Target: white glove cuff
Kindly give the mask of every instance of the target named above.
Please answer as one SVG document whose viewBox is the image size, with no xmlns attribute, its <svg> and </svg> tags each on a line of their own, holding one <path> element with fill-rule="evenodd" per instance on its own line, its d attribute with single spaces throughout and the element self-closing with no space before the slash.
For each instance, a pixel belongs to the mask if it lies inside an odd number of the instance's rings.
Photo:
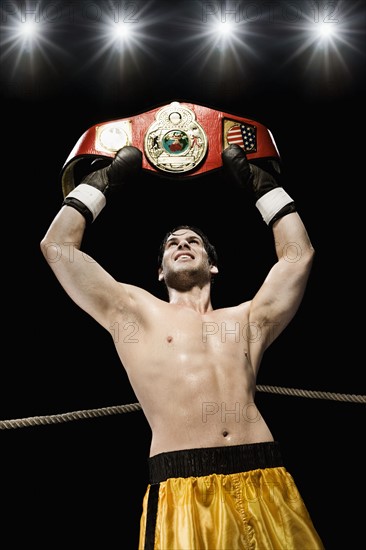
<svg viewBox="0 0 366 550">
<path fill-rule="evenodd" d="M 268 226 L 274 216 L 286 205 L 294 201 L 287 193 L 286 193 L 282 187 L 277 187 L 268 192 L 261 197 L 255 204 L 261 214 L 263 219 Z"/>
<path fill-rule="evenodd" d="M 92 214 L 94 221 L 106 204 L 106 199 L 104 195 L 101 191 L 94 187 L 90 185 L 81 183 L 76 187 L 68 194 L 66 198 L 75 198 L 81 202 L 89 209 Z"/>
</svg>

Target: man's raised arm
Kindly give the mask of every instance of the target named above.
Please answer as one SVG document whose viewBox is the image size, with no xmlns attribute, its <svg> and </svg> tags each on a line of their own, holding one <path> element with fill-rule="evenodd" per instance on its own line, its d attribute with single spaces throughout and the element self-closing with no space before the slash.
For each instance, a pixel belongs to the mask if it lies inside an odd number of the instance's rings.
<svg viewBox="0 0 366 550">
<path fill-rule="evenodd" d="M 94 221 L 104 207 L 110 193 L 124 185 L 127 180 L 139 172 L 142 164 L 142 153 L 134 147 L 127 146 L 119 150 L 112 162 L 106 167 L 88 174 L 65 198 L 61 209 L 55 217 L 41 243 L 41 249 L 48 263 L 62 286 L 74 302 L 106 328 L 109 326 L 109 311 L 113 304 L 120 300 L 123 287 L 97 263 L 80 249 L 86 226 Z"/>
<path fill-rule="evenodd" d="M 305 227 L 296 209 L 295 203 L 281 185 L 279 165 L 276 161 L 266 160 L 253 163 L 248 161 L 242 148 L 237 145 L 231 145 L 223 153 L 223 164 L 230 175 L 239 186 L 250 191 L 257 207 L 265 223 L 272 228 L 278 261 L 271 269 L 262 285 L 252 301 L 250 309 L 250 321 L 261 327 L 263 350 L 281 333 L 295 315 L 303 297 L 313 261 L 314 251 Z"/>
</svg>

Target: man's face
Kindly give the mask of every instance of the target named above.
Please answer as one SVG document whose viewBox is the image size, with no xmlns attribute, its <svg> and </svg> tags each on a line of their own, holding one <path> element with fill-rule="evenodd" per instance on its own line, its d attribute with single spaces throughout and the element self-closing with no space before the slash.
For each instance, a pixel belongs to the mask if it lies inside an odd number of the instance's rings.
<svg viewBox="0 0 366 550">
<path fill-rule="evenodd" d="M 180 274 L 184 274 L 192 276 L 195 275 L 201 280 L 203 275 L 210 279 L 212 273 L 217 272 L 217 268 L 210 265 L 206 251 L 201 237 L 196 233 L 189 229 L 179 229 L 168 237 L 166 242 L 163 256 L 162 265 L 159 271 L 159 280 L 165 280 L 166 284 L 170 287 L 170 281 Z"/>
</svg>

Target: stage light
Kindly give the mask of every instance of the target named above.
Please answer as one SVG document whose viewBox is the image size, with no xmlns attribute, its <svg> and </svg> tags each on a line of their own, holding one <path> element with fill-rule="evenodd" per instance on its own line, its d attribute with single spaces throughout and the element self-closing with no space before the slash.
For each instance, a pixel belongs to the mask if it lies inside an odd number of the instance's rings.
<svg viewBox="0 0 366 550">
<path fill-rule="evenodd" d="M 18 8 L 14 5 L 9 3 L 9 13 L 1 13 L 1 36 L 0 59 L 9 69 L 9 75 L 12 77 L 22 78 L 38 75 L 46 63 L 48 71 L 50 67 L 53 72 L 57 72 L 56 67 L 60 55 L 66 58 L 69 57 L 63 48 L 60 47 L 51 36 L 51 32 L 56 34 L 56 25 L 53 25 L 50 30 L 47 20 L 39 16 L 39 5 L 34 5 L 32 10 L 27 11 L 28 4 Z"/>
<path fill-rule="evenodd" d="M 316 17 L 305 17 L 303 22 L 298 22 L 292 26 L 288 33 L 290 37 L 287 41 L 288 54 L 284 62 L 283 67 L 295 62 L 306 73 L 308 86 L 312 81 L 318 88 L 323 81 L 327 86 L 327 90 L 331 84 L 333 89 L 341 88 L 345 86 L 347 80 L 354 78 L 353 69 L 363 54 L 364 31 L 362 27 L 363 18 L 359 10 L 360 2 L 352 5 L 343 2 L 335 3 L 337 9 L 332 9 L 332 17 L 325 10 L 321 16 L 316 12 Z"/>
<path fill-rule="evenodd" d="M 179 41 L 185 54 L 181 68 L 186 67 L 188 72 L 199 67 L 201 72 L 205 71 L 205 77 L 218 82 L 224 75 L 233 74 L 237 79 L 248 72 L 253 64 L 259 66 L 263 63 L 255 44 L 262 36 L 257 25 L 253 29 L 251 24 L 245 20 L 241 20 L 233 14 L 225 13 L 225 18 L 220 14 L 214 13 L 206 17 L 182 17 L 180 21 L 180 34 Z"/>
<path fill-rule="evenodd" d="M 97 64 L 100 66 L 106 78 L 117 69 L 131 69 L 132 66 L 139 67 L 140 61 L 147 57 L 151 57 L 154 61 L 154 49 L 151 42 L 160 42 L 161 38 L 153 35 L 147 28 L 157 22 L 153 18 L 149 18 L 145 13 L 144 7 L 142 6 L 135 18 L 117 18 L 112 16 L 109 11 L 103 12 L 103 16 L 100 20 L 94 21 L 86 21 L 82 28 L 83 32 L 83 37 L 80 43 L 81 47 L 89 51 L 88 59 L 80 70 L 85 70 Z"/>
<path fill-rule="evenodd" d="M 45 39 L 42 32 L 41 24 L 31 20 L 23 21 L 17 21 L 10 25 L 2 28 L 3 34 L 2 45 L 6 47 L 2 49 L 2 55 L 6 57 L 11 51 L 16 50 L 20 55 L 27 51 L 32 51 L 38 47 Z"/>
<path fill-rule="evenodd" d="M 324 39 L 331 38 L 332 36 L 336 36 L 336 32 L 337 28 L 336 24 L 328 23 L 324 23 L 324 22 L 315 26 L 314 24 L 314 29 L 317 34 L 319 38 L 326 38 Z"/>
<path fill-rule="evenodd" d="M 213 33 L 224 39 L 226 38 L 227 39 L 234 35 L 235 29 L 235 27 L 233 23 L 228 21 L 222 22 L 221 21 L 216 23 L 213 26 Z"/>
<path fill-rule="evenodd" d="M 224 21 L 215 17 L 214 20 L 203 28 L 203 33 L 201 29 L 200 35 L 205 38 L 208 47 L 218 47 L 222 50 L 225 46 L 228 50 L 233 49 L 234 45 L 239 48 L 244 43 L 245 31 L 245 25 L 241 23 L 238 23 L 226 17 Z"/>
<path fill-rule="evenodd" d="M 111 26 L 111 33 L 112 39 L 116 40 L 117 41 L 124 41 L 126 40 L 133 35 L 133 33 L 130 25 L 122 22 L 118 23 L 112 23 Z"/>
<path fill-rule="evenodd" d="M 35 38 L 37 37 L 37 33 L 39 30 L 39 24 L 38 24 L 33 21 L 27 21 L 19 23 L 18 28 L 18 35 L 21 37 L 25 37 L 23 38 L 27 40 L 30 39 Z"/>
</svg>

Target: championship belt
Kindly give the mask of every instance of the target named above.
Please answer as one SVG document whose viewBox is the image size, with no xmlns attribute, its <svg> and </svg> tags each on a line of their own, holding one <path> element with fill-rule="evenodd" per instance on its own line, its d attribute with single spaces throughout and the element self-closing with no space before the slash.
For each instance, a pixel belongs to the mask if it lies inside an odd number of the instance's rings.
<svg viewBox="0 0 366 550">
<path fill-rule="evenodd" d="M 185 178 L 199 175 L 222 167 L 221 153 L 229 144 L 237 144 L 243 148 L 247 155 L 248 160 L 260 158 L 280 158 L 272 133 L 262 124 L 253 120 L 194 104 L 175 101 L 169 104 L 135 116 L 99 123 L 88 129 L 79 139 L 69 155 L 61 171 L 62 190 L 64 197 L 75 188 L 83 163 L 87 163 L 90 171 L 90 162 L 96 158 L 113 158 L 118 150 L 127 145 L 135 146 L 143 153 L 142 168 L 163 176 Z"/>
</svg>

